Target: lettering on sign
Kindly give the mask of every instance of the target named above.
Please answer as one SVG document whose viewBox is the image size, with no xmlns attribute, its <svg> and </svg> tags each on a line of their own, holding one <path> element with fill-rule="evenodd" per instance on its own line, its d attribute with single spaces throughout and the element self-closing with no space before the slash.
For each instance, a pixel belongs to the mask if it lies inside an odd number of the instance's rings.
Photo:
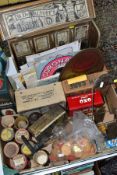
<svg viewBox="0 0 117 175">
<path fill-rule="evenodd" d="M 70 22 L 75 21 L 81 19 L 85 19 L 89 17 L 89 14 L 86 0 L 61 0 L 63 1 L 58 0 L 58 1 L 47 3 L 46 3 L 42 5 L 36 5 L 38 6 L 24 8 L 20 10 L 16 10 L 9 12 L 4 13 L 3 15 L 3 19 L 7 29 L 7 31 L 10 37 L 12 37 L 18 35 L 22 35 L 22 34 L 30 32 L 34 30 L 41 29 L 56 25 L 65 23 L 66 22 Z"/>
</svg>

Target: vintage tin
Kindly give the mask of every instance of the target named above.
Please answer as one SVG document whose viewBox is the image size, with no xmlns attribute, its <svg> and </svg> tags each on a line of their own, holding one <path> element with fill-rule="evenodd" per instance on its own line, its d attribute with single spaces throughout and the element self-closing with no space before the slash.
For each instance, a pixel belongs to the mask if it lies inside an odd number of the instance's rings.
<svg viewBox="0 0 117 175">
<path fill-rule="evenodd" d="M 1 125 L 5 128 L 9 128 L 13 126 L 15 121 L 13 116 L 11 115 L 5 115 L 7 116 L 3 116 L 1 119 Z"/>
<path fill-rule="evenodd" d="M 21 146 L 21 150 L 22 154 L 27 155 L 25 156 L 30 156 L 32 153 L 28 147 L 26 147 L 28 146 L 24 144 Z M 30 141 L 30 144 L 34 146 L 34 143 Z"/>
<path fill-rule="evenodd" d="M 18 153 L 19 151 L 19 146 L 14 142 L 10 142 L 6 144 L 4 148 L 4 153 L 6 157 L 11 158 L 15 157 Z"/>
<path fill-rule="evenodd" d="M 100 92 L 101 91 L 96 91 L 92 94 L 91 92 L 78 95 L 74 96 L 71 96 L 67 97 L 67 99 L 69 110 L 70 115 L 73 115 L 73 112 L 76 111 L 81 110 L 92 107 L 92 106 L 97 107 L 99 107 L 103 105 L 104 103 L 103 98 Z M 93 98 L 94 95 L 94 99 Z M 94 100 L 94 102 L 92 101 Z"/>
<path fill-rule="evenodd" d="M 13 128 L 6 128 L 2 130 L 1 133 L 1 140 L 5 142 L 11 141 L 14 137 L 14 132 Z"/>
<path fill-rule="evenodd" d="M 15 139 L 17 143 L 22 144 L 23 144 L 22 138 L 20 137 L 25 136 L 27 140 L 28 139 L 29 139 L 30 136 L 28 131 L 25 129 L 22 128 L 18 130 L 17 131 L 15 134 Z"/>
<path fill-rule="evenodd" d="M 48 155 L 47 151 L 43 150 L 39 150 L 38 152 L 34 154 L 33 159 L 40 165 L 46 165 L 49 159 L 49 153 Z"/>
<path fill-rule="evenodd" d="M 27 159 L 26 156 L 22 154 L 19 154 L 14 157 L 15 158 L 10 159 L 10 165 L 13 169 L 18 170 L 22 170 L 26 167 L 27 163 Z"/>
<path fill-rule="evenodd" d="M 29 123 L 28 119 L 26 118 L 28 117 L 22 116 L 18 116 L 15 121 L 15 127 L 18 129 L 22 128 L 26 129 L 28 127 Z"/>
</svg>

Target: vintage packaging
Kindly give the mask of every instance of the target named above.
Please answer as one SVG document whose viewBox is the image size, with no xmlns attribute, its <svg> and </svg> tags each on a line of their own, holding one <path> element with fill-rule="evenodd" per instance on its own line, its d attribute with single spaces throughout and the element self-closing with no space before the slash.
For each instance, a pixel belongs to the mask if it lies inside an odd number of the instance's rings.
<svg viewBox="0 0 117 175">
<path fill-rule="evenodd" d="M 52 107 L 51 106 L 50 110 L 41 117 L 36 121 L 29 127 L 29 130 L 31 133 L 32 134 L 36 137 L 38 136 L 48 128 L 54 123 L 61 117 L 65 114 L 65 110 L 64 110 L 59 106 L 56 105 Z"/>
<path fill-rule="evenodd" d="M 107 70 L 103 70 L 103 71 L 87 75 L 83 75 L 79 76 L 69 79 L 62 81 L 62 85 L 66 96 L 78 94 L 89 92 L 91 92 L 94 85 L 97 79 L 101 76 L 108 73 L 108 71 Z"/>
<path fill-rule="evenodd" d="M 54 83 L 52 84 L 39 87 L 27 89 L 26 90 L 18 91 L 15 92 L 16 102 L 17 110 L 18 112 L 22 112 L 34 109 L 39 108 L 50 105 L 59 103 L 64 102 L 66 101 L 62 86 L 60 82 L 56 83 Z"/>
<path fill-rule="evenodd" d="M 86 93 L 74 96 L 71 96 L 67 97 L 67 101 L 69 110 L 69 115 L 73 115 L 74 110 L 75 111 L 82 110 L 87 108 L 91 108 L 92 106 L 95 107 L 99 107 L 103 105 L 104 103 L 103 98 L 100 92 L 98 91 L 93 92 L 95 93 L 89 92 L 91 93 Z"/>
</svg>

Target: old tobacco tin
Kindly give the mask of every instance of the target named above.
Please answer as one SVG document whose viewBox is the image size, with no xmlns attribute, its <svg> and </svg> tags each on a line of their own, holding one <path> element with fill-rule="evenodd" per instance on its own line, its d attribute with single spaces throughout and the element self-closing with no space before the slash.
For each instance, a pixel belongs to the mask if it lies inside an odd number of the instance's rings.
<svg viewBox="0 0 117 175">
<path fill-rule="evenodd" d="M 34 161 L 35 161 L 40 165 L 46 165 L 48 163 L 49 159 L 48 152 L 44 150 L 39 150 L 39 151 L 35 153 L 33 157 Z"/>
<path fill-rule="evenodd" d="M 3 116 L 1 119 L 1 125 L 6 128 L 8 127 L 12 127 L 13 126 L 15 121 L 13 116 L 11 115 L 5 115 L 7 116 Z"/>
<path fill-rule="evenodd" d="M 1 135 L 1 140 L 5 141 L 6 142 L 11 141 L 14 137 L 14 132 L 13 128 L 6 128 L 2 130 Z"/>
<path fill-rule="evenodd" d="M 18 170 L 23 170 L 27 165 L 27 160 L 26 156 L 22 154 L 20 154 L 16 155 L 13 159 L 10 159 L 10 165 L 13 169 Z"/>
<path fill-rule="evenodd" d="M 20 129 L 16 132 L 15 137 L 16 142 L 20 144 L 23 144 L 23 142 L 21 137 L 24 136 L 25 136 L 26 139 L 29 140 L 29 136 L 30 136 L 28 131 L 27 130 L 22 128 L 23 129 Z"/>
<path fill-rule="evenodd" d="M 18 153 L 19 151 L 19 146 L 14 142 L 10 142 L 6 144 L 4 148 L 4 153 L 6 157 L 11 158 L 15 157 Z"/>
<path fill-rule="evenodd" d="M 18 129 L 22 128 L 26 129 L 28 127 L 29 123 L 27 117 L 24 116 L 20 116 L 16 118 L 15 123 L 15 127 Z"/>
<path fill-rule="evenodd" d="M 21 150 L 22 154 L 27 155 L 25 156 L 30 156 L 32 153 L 29 148 L 28 148 L 26 144 L 24 144 L 21 146 Z M 34 146 L 33 142 L 30 142 L 30 144 Z"/>
</svg>

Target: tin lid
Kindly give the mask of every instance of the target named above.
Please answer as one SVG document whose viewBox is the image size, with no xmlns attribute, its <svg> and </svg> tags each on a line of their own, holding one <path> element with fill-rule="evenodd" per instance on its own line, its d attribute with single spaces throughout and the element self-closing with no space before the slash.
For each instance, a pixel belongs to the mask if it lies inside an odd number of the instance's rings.
<svg viewBox="0 0 117 175">
<path fill-rule="evenodd" d="M 95 18 L 95 12 L 94 7 L 93 0 L 87 0 L 89 1 L 83 0 L 77 0 L 71 1 L 73 0 L 67 0 L 61 1 L 57 0 L 53 2 L 52 0 L 49 1 L 47 0 L 43 3 L 39 0 L 36 2 L 29 3 L 24 6 L 25 5 L 16 5 L 13 7 L 2 8 L 0 16 L 1 20 L 1 24 L 2 34 L 4 40 L 10 39 L 16 37 L 20 37 L 27 34 L 37 31 L 41 33 L 41 32 L 45 30 L 46 31 L 52 30 L 52 27 L 61 28 L 64 24 L 64 26 L 68 25 L 68 27 L 71 22 L 83 22 L 87 20 L 92 20 L 90 19 Z M 27 19 L 28 21 L 28 26 L 27 23 Z"/>
<path fill-rule="evenodd" d="M 13 128 L 6 128 L 2 130 L 1 135 L 1 140 L 6 141 L 4 142 L 11 141 L 14 137 L 14 132 Z"/>
<path fill-rule="evenodd" d="M 19 151 L 19 146 L 14 142 L 10 142 L 6 144 L 4 148 L 4 153 L 6 157 L 11 158 L 15 157 L 18 153 Z"/>
<path fill-rule="evenodd" d="M 33 158 L 37 163 L 41 165 L 45 165 L 46 164 L 48 160 L 48 156 L 47 152 L 43 150 L 39 150 L 38 152 L 34 154 Z"/>
<path fill-rule="evenodd" d="M 29 132 L 25 129 L 21 128 L 23 129 L 20 129 L 16 132 L 15 137 L 16 142 L 20 144 L 23 144 L 23 142 L 21 137 L 24 136 L 25 136 L 25 138 L 29 140 L 30 134 L 29 136 Z"/>
<path fill-rule="evenodd" d="M 18 170 L 22 170 L 26 167 L 27 163 L 27 159 L 25 155 L 21 154 L 16 155 L 13 159 L 10 159 L 10 165 L 13 169 Z"/>
<path fill-rule="evenodd" d="M 18 130 L 19 127 L 19 129 L 22 128 L 26 129 L 28 127 L 29 123 L 27 117 L 23 116 L 18 116 L 15 121 L 15 126 Z"/>
<path fill-rule="evenodd" d="M 6 128 L 7 127 L 12 127 L 13 126 L 15 121 L 13 116 L 11 115 L 6 115 L 7 116 L 3 116 L 1 119 L 1 125 Z"/>
<path fill-rule="evenodd" d="M 30 156 L 32 153 L 28 147 L 26 147 L 28 146 L 24 144 L 21 146 L 21 150 L 22 154 L 27 155 L 25 156 Z M 31 141 L 30 144 L 34 145 Z"/>
</svg>

